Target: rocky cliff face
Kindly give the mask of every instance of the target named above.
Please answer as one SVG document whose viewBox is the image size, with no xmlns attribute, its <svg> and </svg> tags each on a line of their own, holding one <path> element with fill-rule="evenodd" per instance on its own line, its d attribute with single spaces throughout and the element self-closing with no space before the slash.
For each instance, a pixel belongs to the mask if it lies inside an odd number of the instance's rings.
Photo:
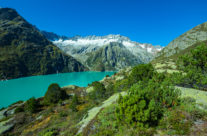
<svg viewBox="0 0 207 136">
<path fill-rule="evenodd" d="M 163 48 L 159 46 L 154 46 L 150 44 L 143 44 L 136 42 L 132 41 L 127 37 L 119 35 L 108 35 L 106 36 L 90 36 L 84 37 L 78 36 L 66 39 L 65 40 L 61 39 L 53 41 L 53 43 L 63 50 L 65 53 L 69 54 L 84 64 L 86 64 L 92 70 L 98 70 L 101 66 L 104 67 L 100 69 L 104 70 L 102 69 L 109 70 L 116 70 L 129 66 L 131 66 L 142 63 L 147 63 L 154 58 L 154 56 Z M 111 58 L 112 60 L 108 59 Z"/>
<path fill-rule="evenodd" d="M 112 42 L 100 48 L 96 51 L 89 54 L 85 64 L 93 70 L 104 71 L 114 70 L 118 70 L 125 67 L 129 66 L 133 66 L 137 64 L 143 63 L 141 59 L 131 53 L 130 52 L 123 44 L 115 42 Z"/>
<path fill-rule="evenodd" d="M 199 42 L 201 42 L 207 40 L 207 22 L 206 22 L 202 24 L 201 24 L 186 32 L 177 38 L 175 39 L 171 42 L 160 52 L 156 55 L 159 56 L 168 57 L 174 54 L 178 53 L 183 50 Z"/>
<path fill-rule="evenodd" d="M 18 14 L 15 10 L 8 8 L 1 8 L 0 11 L 0 79 L 8 79 L 34 75 L 45 74 L 49 74 L 59 72 L 65 72 L 82 71 L 86 69 L 81 63 L 77 61 L 72 57 L 62 52 L 59 48 L 55 46 L 42 35 L 34 26 L 30 24 Z"/>
</svg>

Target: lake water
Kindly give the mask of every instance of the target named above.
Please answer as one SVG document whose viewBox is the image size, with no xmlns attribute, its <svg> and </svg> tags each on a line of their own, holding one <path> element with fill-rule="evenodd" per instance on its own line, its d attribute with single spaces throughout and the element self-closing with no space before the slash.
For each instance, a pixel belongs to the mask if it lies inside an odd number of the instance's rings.
<svg viewBox="0 0 207 136">
<path fill-rule="evenodd" d="M 21 78 L 9 80 L 7 81 L 0 81 L 0 108 L 5 107 L 11 104 L 20 100 L 26 100 L 34 96 L 35 98 L 43 96 L 47 90 L 48 86 L 52 83 L 58 83 L 61 87 L 69 85 L 76 85 L 82 87 L 86 87 L 86 86 L 94 81 L 98 81 L 103 79 L 106 75 L 110 76 L 114 74 L 114 72 L 73 72 L 71 73 L 65 73 L 46 75 L 34 76 Z"/>
</svg>

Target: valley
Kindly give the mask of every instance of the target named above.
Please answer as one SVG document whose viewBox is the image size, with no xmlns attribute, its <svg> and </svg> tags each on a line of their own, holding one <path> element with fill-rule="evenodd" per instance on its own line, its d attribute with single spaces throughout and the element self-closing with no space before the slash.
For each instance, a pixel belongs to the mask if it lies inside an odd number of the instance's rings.
<svg viewBox="0 0 207 136">
<path fill-rule="evenodd" d="M 131 40 L 130 38 L 119 34 L 76 36 L 71 37 L 41 30 L 22 17 L 15 9 L 9 8 L 0 8 L 0 121 L 0 136 L 203 136 L 207 135 L 207 22 L 198 25 L 182 34 L 170 42 L 167 46 L 154 45 L 150 43 L 143 43 Z M 84 14 L 82 11 L 77 18 L 72 20 L 66 27 L 79 29 L 83 32 L 87 30 L 91 32 L 92 30 L 86 29 L 90 24 L 77 22 L 82 19 L 78 17 Z M 65 20 L 59 20 L 61 17 L 59 12 L 55 13 L 51 10 L 53 20 L 49 20 L 48 28 L 52 26 L 52 21 L 66 25 Z M 160 28 L 164 27 L 165 22 L 159 22 Z M 148 22 L 144 19 L 143 24 L 149 27 Z M 68 12 L 68 17 L 73 16 L 74 12 Z M 148 37 L 155 30 L 150 30 L 150 33 L 146 31 Z M 70 26 L 74 21 L 78 26 Z M 95 28 L 102 22 L 97 21 Z M 151 26 L 158 25 L 155 21 Z M 61 26 L 55 26 L 55 28 L 61 28 Z M 94 10 L 90 15 L 95 14 Z M 176 32 L 180 27 L 176 27 Z M 64 27 L 64 31 L 69 30 Z M 118 15 L 114 18 L 118 19 Z M 146 41 L 154 41 L 150 39 Z M 136 27 L 133 30 L 133 35 Z M 172 31 L 168 26 L 167 33 L 168 29 Z M 44 13 L 49 12 L 45 10 Z"/>
</svg>

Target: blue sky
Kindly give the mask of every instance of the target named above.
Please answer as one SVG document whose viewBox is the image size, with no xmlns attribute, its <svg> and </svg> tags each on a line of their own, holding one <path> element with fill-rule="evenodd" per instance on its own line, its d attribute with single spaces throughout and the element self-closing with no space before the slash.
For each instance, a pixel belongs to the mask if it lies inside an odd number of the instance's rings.
<svg viewBox="0 0 207 136">
<path fill-rule="evenodd" d="M 151 43 L 154 45 L 160 45 L 164 46 L 183 33 L 197 25 L 207 21 L 207 0 L 0 0 L 0 7 L 10 7 L 15 9 L 27 20 L 34 25 L 36 25 L 39 29 L 57 33 L 57 34 L 69 36 L 82 35 L 80 36 L 93 35 L 121 34 L 128 37 L 132 40 L 143 43 Z"/>
</svg>

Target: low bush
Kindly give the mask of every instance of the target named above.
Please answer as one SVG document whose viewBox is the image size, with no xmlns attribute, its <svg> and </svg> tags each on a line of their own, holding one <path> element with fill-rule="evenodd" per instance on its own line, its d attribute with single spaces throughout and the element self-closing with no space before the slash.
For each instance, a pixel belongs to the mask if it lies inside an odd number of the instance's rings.
<svg viewBox="0 0 207 136">
<path fill-rule="evenodd" d="M 57 136 L 59 132 L 57 129 L 53 128 L 49 129 L 47 129 L 39 133 L 38 136 Z"/>
<path fill-rule="evenodd" d="M 75 112 L 79 110 L 77 110 L 77 106 L 79 103 L 78 96 L 75 94 L 72 99 L 72 101 L 70 107 L 72 110 L 72 111 L 76 111 Z"/>
<path fill-rule="evenodd" d="M 179 80 L 178 85 L 197 88 L 206 90 L 205 89 L 207 88 L 207 45 L 203 44 L 199 45 L 201 46 L 198 46 L 194 49 L 188 54 L 182 56 L 178 59 L 177 63 L 179 70 L 184 71 L 182 72 L 186 73 L 180 76 L 177 76 L 177 80 Z"/>
<path fill-rule="evenodd" d="M 165 79 L 164 75 L 157 74 L 151 79 L 147 82 L 142 81 L 137 84 L 133 85 L 126 96 L 122 97 L 118 100 L 119 106 L 117 107 L 116 114 L 118 121 L 122 122 L 122 123 L 141 128 L 146 128 L 154 126 L 156 126 L 163 115 L 164 109 L 172 107 L 179 104 L 179 91 L 174 89 L 174 88 L 170 82 L 166 79 Z"/>
<path fill-rule="evenodd" d="M 130 87 L 129 80 L 127 79 L 122 79 L 124 80 L 120 80 L 115 83 L 114 88 L 114 92 L 119 92 L 128 90 Z"/>
<path fill-rule="evenodd" d="M 192 121 L 188 118 L 190 117 L 189 113 L 188 113 L 183 110 L 181 110 L 178 108 L 167 112 L 166 113 L 162 120 L 160 122 L 160 127 L 164 130 L 170 135 L 185 135 L 189 134 L 190 130 L 191 125 L 192 127 Z"/>
<path fill-rule="evenodd" d="M 20 106 L 21 107 L 17 107 L 14 112 L 16 114 L 17 113 L 24 112 L 24 107 Z"/>
<path fill-rule="evenodd" d="M 128 82 L 129 80 L 129 85 L 133 85 L 133 84 L 138 82 L 139 81 L 147 80 L 152 78 L 155 72 L 154 68 L 153 68 L 152 64 L 140 64 L 134 67 L 133 68 L 131 74 L 130 73 L 129 78 Z"/>
<path fill-rule="evenodd" d="M 93 86 L 94 90 L 91 92 L 89 94 L 90 99 L 94 100 L 94 101 L 98 102 L 102 99 L 106 97 L 106 91 L 105 87 L 102 83 L 95 81 L 97 82 L 94 82 L 90 85 Z"/>
<path fill-rule="evenodd" d="M 69 114 L 65 111 L 61 111 L 60 113 L 59 111 L 59 117 L 67 117 L 68 115 Z"/>
<path fill-rule="evenodd" d="M 39 104 L 37 100 L 33 97 L 28 100 L 26 102 L 24 106 L 24 111 L 31 113 L 35 113 L 38 109 L 39 108 Z"/>
<path fill-rule="evenodd" d="M 65 91 L 60 88 L 58 84 L 51 84 L 48 88 L 48 89 L 44 97 L 44 104 L 48 105 L 57 103 L 58 101 L 63 100 L 67 98 L 68 98 L 68 96 Z"/>
<path fill-rule="evenodd" d="M 107 97 L 111 96 L 114 92 L 114 83 L 113 82 L 109 82 L 107 86 L 106 85 L 106 90 L 105 94 Z"/>
</svg>

